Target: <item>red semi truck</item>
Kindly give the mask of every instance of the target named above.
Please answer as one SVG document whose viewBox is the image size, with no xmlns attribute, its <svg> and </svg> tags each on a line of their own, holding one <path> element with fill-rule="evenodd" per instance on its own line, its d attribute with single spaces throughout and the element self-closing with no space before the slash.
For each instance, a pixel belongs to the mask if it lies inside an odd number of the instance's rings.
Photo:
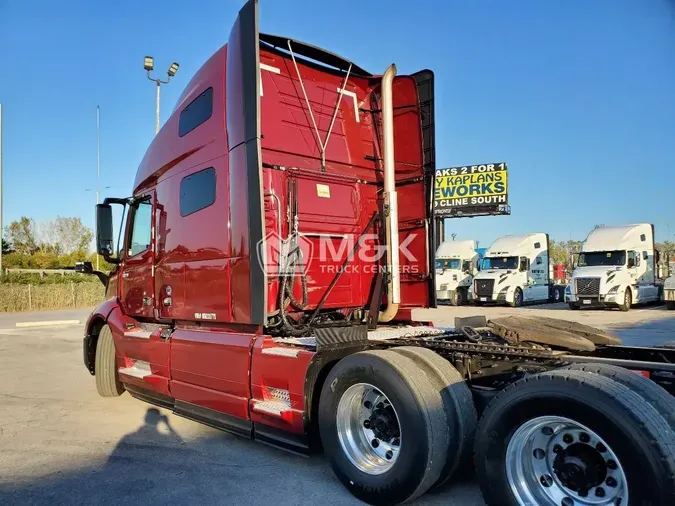
<svg viewBox="0 0 675 506">
<path fill-rule="evenodd" d="M 195 74 L 139 166 L 132 196 L 107 200 L 97 207 L 97 251 L 115 266 L 109 275 L 94 271 L 106 286 L 106 299 L 88 318 L 83 345 L 84 362 L 102 396 L 130 395 L 196 421 L 302 454 L 322 449 L 340 481 L 353 495 L 370 504 L 396 504 L 441 487 L 474 467 L 485 499 L 489 505 L 675 504 L 674 350 L 667 348 L 631 348 L 599 330 L 540 318 L 531 329 L 478 319 L 457 319 L 454 330 L 412 320 L 412 309 L 435 307 L 433 184 L 435 166 L 433 73 L 428 70 L 401 76 L 393 64 L 378 76 L 339 56 L 301 41 L 258 32 L 258 1 L 249 0 L 241 10 L 227 41 Z M 112 207 L 121 206 L 123 219 L 116 235 Z"/>
</svg>

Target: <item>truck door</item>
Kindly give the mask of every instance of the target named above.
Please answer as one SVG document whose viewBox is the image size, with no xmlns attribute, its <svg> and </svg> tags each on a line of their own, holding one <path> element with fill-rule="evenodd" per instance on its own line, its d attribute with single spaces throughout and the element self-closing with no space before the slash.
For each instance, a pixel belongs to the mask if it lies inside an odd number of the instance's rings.
<svg viewBox="0 0 675 506">
<path fill-rule="evenodd" d="M 155 198 L 153 192 L 135 201 L 130 207 L 129 212 L 123 264 L 121 268 L 121 304 L 124 314 L 133 318 L 152 318 L 154 311 L 154 249 L 152 245 L 154 234 L 153 211 Z"/>
<path fill-rule="evenodd" d="M 118 323 L 123 336 L 119 341 L 118 353 L 123 357 L 123 363 L 118 370 L 126 382 L 157 393 L 168 395 L 169 369 L 168 371 L 170 342 L 160 334 L 160 328 L 153 331 L 139 325 L 139 320 L 152 318 L 154 314 L 154 265 L 155 253 L 154 240 L 155 234 L 153 217 L 157 205 L 154 191 L 130 203 L 122 257 L 120 284 L 120 301 L 123 314 Z"/>
</svg>

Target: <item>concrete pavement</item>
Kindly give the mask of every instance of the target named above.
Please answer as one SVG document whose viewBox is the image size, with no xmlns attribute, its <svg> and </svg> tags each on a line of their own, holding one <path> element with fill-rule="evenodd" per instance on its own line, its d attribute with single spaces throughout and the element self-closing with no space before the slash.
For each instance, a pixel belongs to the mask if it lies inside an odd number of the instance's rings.
<svg viewBox="0 0 675 506">
<path fill-rule="evenodd" d="M 86 321 L 93 308 L 88 309 L 70 309 L 50 311 L 11 313 L 0 313 L 0 329 L 16 328 L 16 324 L 26 322 L 57 321 L 79 320 L 83 325 Z"/>
<path fill-rule="evenodd" d="M 155 504 L 203 502 L 207 504 L 242 505 L 274 504 L 278 506 L 320 503 L 325 506 L 361 504 L 341 486 L 322 457 L 303 458 L 228 434 L 176 416 L 131 398 L 126 393 L 120 398 L 104 399 L 97 396 L 93 378 L 84 368 L 81 349 L 83 326 L 16 328 L 16 321 L 79 319 L 84 322 L 90 310 L 69 310 L 43 313 L 0 315 L 0 484 L 0 505 L 46 504 Z M 489 316 L 516 314 L 547 316 L 573 320 L 615 330 L 626 344 L 656 344 L 675 339 L 675 313 L 659 307 L 632 310 L 626 313 L 615 311 L 571 311 L 561 304 L 518 309 L 504 308 L 445 307 L 415 312 L 415 319 L 431 319 L 436 325 L 453 326 L 455 316 L 482 314 Z M 475 483 L 469 482 L 453 486 L 441 493 L 425 495 L 416 505 L 485 506 Z"/>
<path fill-rule="evenodd" d="M 304 458 L 225 433 L 185 419 L 131 398 L 127 393 L 118 398 L 106 399 L 98 397 L 93 380 L 82 364 L 82 325 L 78 326 L 0 330 L 0 503 L 4 506 L 79 504 L 115 505 L 122 504 L 165 505 L 169 503 L 186 504 L 258 505 L 271 503 L 276 506 L 314 504 L 325 506 L 361 504 L 341 486 L 323 457 Z M 480 493 L 473 483 L 454 486 L 438 495 L 427 495 L 414 505 L 484 506 Z"/>
</svg>

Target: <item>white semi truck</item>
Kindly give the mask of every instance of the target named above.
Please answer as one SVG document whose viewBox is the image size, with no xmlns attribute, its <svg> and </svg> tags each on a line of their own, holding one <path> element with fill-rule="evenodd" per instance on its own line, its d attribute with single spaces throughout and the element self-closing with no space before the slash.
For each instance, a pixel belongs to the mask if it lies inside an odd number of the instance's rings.
<svg viewBox="0 0 675 506">
<path fill-rule="evenodd" d="M 618 308 L 623 311 L 628 311 L 633 305 L 660 301 L 661 285 L 656 283 L 656 266 L 658 262 L 658 253 L 655 249 L 654 240 L 654 228 L 652 224 L 641 223 L 622 226 L 604 226 L 593 229 L 582 244 L 571 281 L 565 292 L 565 300 L 571 309 L 578 309 L 583 306 L 590 307 Z"/>
<path fill-rule="evenodd" d="M 663 299 L 666 305 L 666 309 L 671 310 L 675 310 L 675 273 L 665 279 L 663 289 Z"/>
<path fill-rule="evenodd" d="M 534 233 L 522 235 L 506 235 L 495 240 L 486 251 L 479 272 L 474 278 L 469 291 L 469 300 L 478 305 L 490 302 L 507 304 L 513 307 L 518 307 L 527 303 L 562 302 L 564 285 L 554 284 L 552 280 L 552 268 L 549 257 L 549 238 L 547 233 Z"/>
<path fill-rule="evenodd" d="M 468 290 L 474 277 L 478 271 L 480 263 L 480 256 L 476 250 L 475 240 L 464 240 L 456 241 L 442 241 L 436 252 L 435 277 L 436 275 L 437 299 L 441 302 L 449 301 L 452 305 L 461 305 L 466 302 Z"/>
</svg>

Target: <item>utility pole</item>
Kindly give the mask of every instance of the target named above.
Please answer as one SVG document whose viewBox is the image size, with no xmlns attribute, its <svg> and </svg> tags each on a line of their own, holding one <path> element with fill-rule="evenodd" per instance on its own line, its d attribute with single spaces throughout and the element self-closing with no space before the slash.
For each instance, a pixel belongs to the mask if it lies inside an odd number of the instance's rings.
<svg viewBox="0 0 675 506">
<path fill-rule="evenodd" d="M 96 196 L 96 200 L 97 206 L 100 202 L 100 108 L 97 104 L 97 173 Z M 96 270 L 99 271 L 99 255 L 97 250 L 96 255 Z"/>
<path fill-rule="evenodd" d="M 96 195 L 96 203 L 99 204 L 100 202 L 100 196 L 102 188 L 100 186 L 100 107 L 101 106 L 97 105 L 96 127 L 97 147 L 97 175 L 96 186 L 93 190 L 88 188 L 83 191 L 94 191 Z M 100 257 L 97 251 L 96 254 L 96 270 L 100 270 Z M 111 188 L 107 186 L 102 189 Z"/>
<path fill-rule="evenodd" d="M 160 127 L 160 88 L 161 84 L 168 84 L 170 80 L 176 73 L 179 67 L 178 63 L 175 62 L 171 64 L 167 72 L 168 77 L 166 81 L 156 78 L 151 78 L 151 72 L 154 68 L 154 59 L 151 55 L 144 58 L 144 69 L 146 70 L 148 79 L 156 83 L 156 108 L 155 115 L 155 133 L 158 134 Z"/>
<path fill-rule="evenodd" d="M 2 229 L 3 231 L 2 224 L 2 104 L 0 104 L 0 273 L 2 273 L 2 235 L 3 237 Z"/>
</svg>

